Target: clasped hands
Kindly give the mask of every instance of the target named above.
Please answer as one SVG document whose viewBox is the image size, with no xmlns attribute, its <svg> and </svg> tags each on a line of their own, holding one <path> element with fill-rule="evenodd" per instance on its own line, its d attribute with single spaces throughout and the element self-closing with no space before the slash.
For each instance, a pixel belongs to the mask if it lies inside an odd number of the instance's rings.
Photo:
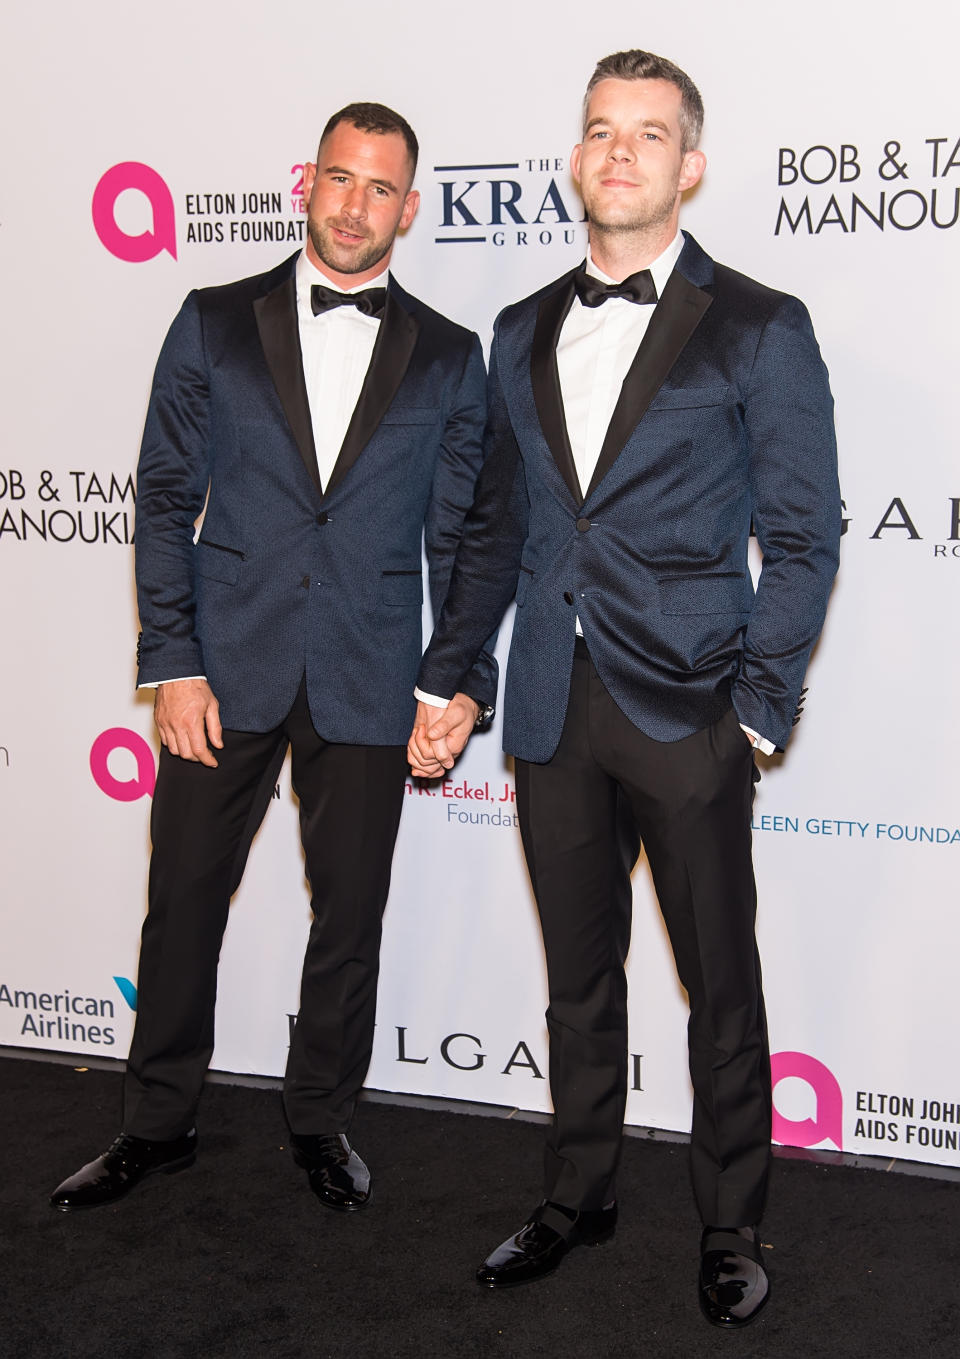
<svg viewBox="0 0 960 1359">
<path fill-rule="evenodd" d="M 445 709 L 418 701 L 416 720 L 407 749 L 408 758 L 414 777 L 437 778 L 452 768 L 456 759 L 464 748 L 474 728 L 480 710 L 477 702 L 465 694 L 457 693 Z"/>
</svg>

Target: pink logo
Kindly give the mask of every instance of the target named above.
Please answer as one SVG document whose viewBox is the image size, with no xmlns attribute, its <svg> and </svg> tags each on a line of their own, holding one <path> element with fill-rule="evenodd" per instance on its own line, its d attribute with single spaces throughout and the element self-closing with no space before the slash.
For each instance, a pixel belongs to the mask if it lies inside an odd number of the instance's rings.
<svg viewBox="0 0 960 1359">
<path fill-rule="evenodd" d="M 781 1080 L 791 1077 L 799 1078 L 811 1087 L 816 1097 L 816 1113 L 814 1118 L 795 1120 L 785 1118 L 773 1108 L 772 1138 L 782 1144 L 804 1148 L 816 1145 L 826 1140 L 832 1141 L 838 1149 L 842 1151 L 842 1092 L 834 1075 L 822 1062 L 806 1054 L 786 1051 L 771 1056 L 771 1077 L 774 1091 Z"/>
<path fill-rule="evenodd" d="M 123 802 L 135 801 L 145 795 L 152 796 L 156 779 L 155 761 L 152 749 L 140 735 L 128 729 L 118 727 L 106 730 L 97 737 L 91 748 L 89 760 L 91 772 L 95 782 L 102 792 L 114 799 Z M 129 752 L 136 762 L 136 777 L 128 780 L 118 779 L 108 768 L 108 758 L 117 749 Z"/>
<path fill-rule="evenodd" d="M 161 176 L 149 166 L 138 162 L 123 162 L 106 171 L 95 188 L 92 203 L 93 224 L 100 241 L 113 255 L 128 262 L 139 263 L 152 259 L 164 249 L 177 259 L 174 203 L 167 185 Z M 153 211 L 153 230 L 134 236 L 128 235 L 118 226 L 115 216 L 116 201 L 122 193 L 131 188 L 147 196 Z"/>
</svg>

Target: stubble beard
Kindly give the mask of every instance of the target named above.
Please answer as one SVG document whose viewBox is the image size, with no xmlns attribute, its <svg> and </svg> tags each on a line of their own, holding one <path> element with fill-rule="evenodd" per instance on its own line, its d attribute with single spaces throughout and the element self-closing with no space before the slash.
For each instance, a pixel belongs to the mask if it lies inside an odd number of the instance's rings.
<svg viewBox="0 0 960 1359">
<path fill-rule="evenodd" d="M 392 243 L 392 238 L 386 240 L 368 237 L 364 246 L 349 250 L 344 247 L 338 247 L 333 238 L 333 229 L 337 226 L 361 235 L 355 228 L 329 221 L 322 223 L 308 217 L 308 233 L 314 249 L 321 262 L 334 272 L 350 275 L 366 272 L 375 266 L 387 253 Z"/>
<path fill-rule="evenodd" d="M 585 199 L 585 207 L 591 231 L 600 236 L 638 235 L 644 236 L 656 233 L 671 221 L 676 202 L 676 191 L 666 193 L 658 200 L 638 204 L 630 211 L 621 215 L 604 216 L 604 208 Z"/>
</svg>

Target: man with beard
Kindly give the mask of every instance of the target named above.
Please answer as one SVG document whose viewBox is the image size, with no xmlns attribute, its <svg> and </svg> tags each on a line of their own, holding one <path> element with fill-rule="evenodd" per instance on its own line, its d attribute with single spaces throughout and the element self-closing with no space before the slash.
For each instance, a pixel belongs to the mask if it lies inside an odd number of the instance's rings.
<svg viewBox="0 0 960 1359">
<path fill-rule="evenodd" d="M 63 1211 L 101 1205 L 123 1196 L 146 1174 L 185 1168 L 196 1156 L 195 1114 L 213 1045 L 217 962 L 230 899 L 289 745 L 313 914 L 283 1092 L 293 1154 L 322 1203 L 341 1212 L 360 1209 L 370 1198 L 370 1175 L 346 1137 L 372 1048 L 381 925 L 406 778 L 405 743 L 415 711 L 412 689 L 422 649 L 422 539 L 426 538 L 432 600 L 440 607 L 481 458 L 486 382 L 479 340 L 406 293 L 387 271 L 396 233 L 412 223 L 420 198 L 412 186 L 419 146 L 406 120 L 380 104 L 352 104 L 331 117 L 302 183 L 309 235 L 304 250 L 267 274 L 190 294 L 169 333 L 158 362 L 138 469 L 136 567 L 140 618 L 139 685 L 156 686 L 155 715 L 162 745 L 151 822 L 153 849 L 139 969 L 137 1018 L 125 1078 L 123 1131 L 107 1151 L 58 1187 L 50 1202 Z M 496 692 L 495 662 L 483 654 L 468 681 L 465 708 L 487 706 Z"/>
<path fill-rule="evenodd" d="M 474 711 L 456 692 L 513 594 L 517 605 L 504 704 L 504 747 L 516 757 L 517 809 L 544 937 L 549 987 L 550 1075 L 555 1117 L 548 1137 L 544 1202 L 479 1268 L 478 1282 L 497 1289 L 550 1273 L 573 1246 L 610 1238 L 617 1216 L 615 1182 L 627 1085 L 627 1000 L 624 967 L 631 929 L 631 870 L 644 846 L 690 1008 L 689 1057 L 694 1096 L 690 1167 L 702 1222 L 698 1292 L 709 1321 L 734 1328 L 754 1320 L 769 1296 L 758 1231 L 768 1177 L 771 1107 L 769 1056 L 754 928 L 756 907 L 750 828 L 755 749 L 785 747 L 800 707 L 805 667 L 822 624 L 838 557 L 840 509 L 830 391 L 807 313 L 799 302 L 717 264 L 677 225 L 681 199 L 703 176 L 701 97 L 688 76 L 665 59 L 635 50 L 601 60 L 588 86 L 582 142 L 571 156 L 590 224 L 587 263 L 500 315 L 491 354 L 489 447 L 445 606 L 417 679 L 421 706 L 409 750 L 415 774 L 448 770 L 468 736 Z M 746 561 L 752 522 L 764 559 L 756 591 Z"/>
</svg>

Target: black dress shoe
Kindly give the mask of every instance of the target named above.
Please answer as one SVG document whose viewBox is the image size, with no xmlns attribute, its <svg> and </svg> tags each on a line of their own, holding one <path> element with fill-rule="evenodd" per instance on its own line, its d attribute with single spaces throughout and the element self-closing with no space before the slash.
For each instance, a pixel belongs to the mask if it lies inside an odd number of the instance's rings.
<svg viewBox="0 0 960 1359">
<path fill-rule="evenodd" d="M 521 1230 L 501 1244 L 484 1262 L 477 1272 L 476 1279 L 481 1286 L 495 1288 L 514 1286 L 539 1279 L 553 1272 L 567 1253 L 578 1244 L 596 1246 L 610 1239 L 614 1234 L 617 1217 L 617 1207 L 615 1202 L 599 1210 L 571 1210 L 545 1201 L 534 1212 Z"/>
<path fill-rule="evenodd" d="M 357 1154 L 352 1149 L 344 1133 L 308 1135 L 291 1134 L 291 1144 L 295 1163 L 307 1171 L 310 1187 L 323 1204 L 338 1211 L 351 1212 L 363 1208 L 371 1199 L 370 1171 Z"/>
<path fill-rule="evenodd" d="M 701 1259 L 698 1286 L 700 1307 L 708 1321 L 717 1326 L 728 1329 L 742 1328 L 754 1321 L 768 1300 L 770 1285 L 761 1257 L 761 1242 L 754 1228 L 719 1229 L 706 1227 L 701 1240 Z"/>
<path fill-rule="evenodd" d="M 176 1139 L 164 1141 L 151 1141 L 122 1133 L 104 1154 L 87 1164 L 60 1185 L 50 1198 L 51 1206 L 62 1211 L 90 1208 L 113 1202 L 127 1194 L 145 1176 L 156 1172 L 171 1173 L 187 1168 L 195 1161 L 198 1141 L 196 1130 Z"/>
</svg>

